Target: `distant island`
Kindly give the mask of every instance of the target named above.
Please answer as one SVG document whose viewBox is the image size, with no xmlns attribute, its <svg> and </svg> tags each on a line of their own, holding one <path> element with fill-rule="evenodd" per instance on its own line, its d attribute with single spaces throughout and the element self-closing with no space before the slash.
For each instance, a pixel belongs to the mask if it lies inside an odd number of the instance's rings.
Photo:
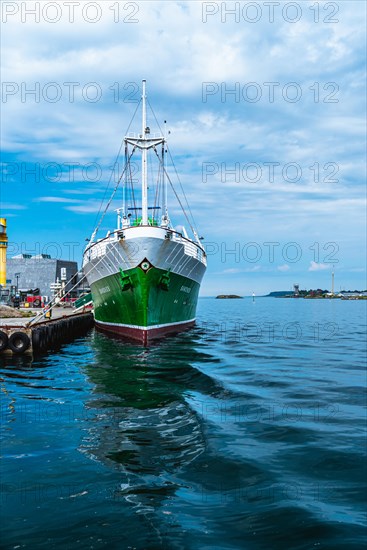
<svg viewBox="0 0 367 550">
<path fill-rule="evenodd" d="M 234 295 L 219 295 L 215 297 L 217 298 L 215 299 L 240 299 L 244 298 L 242 296 Z"/>
<path fill-rule="evenodd" d="M 290 291 L 275 291 L 271 292 L 267 295 L 264 297 L 281 297 L 286 296 L 290 294 Z"/>
<path fill-rule="evenodd" d="M 362 291 L 358 290 L 350 291 L 342 290 L 338 293 L 331 292 L 328 290 L 319 289 L 301 290 L 297 289 L 297 290 L 293 292 L 289 291 L 275 291 L 271 292 L 264 297 L 289 298 L 319 299 L 328 299 L 357 300 L 367 300 L 367 290 Z"/>
</svg>

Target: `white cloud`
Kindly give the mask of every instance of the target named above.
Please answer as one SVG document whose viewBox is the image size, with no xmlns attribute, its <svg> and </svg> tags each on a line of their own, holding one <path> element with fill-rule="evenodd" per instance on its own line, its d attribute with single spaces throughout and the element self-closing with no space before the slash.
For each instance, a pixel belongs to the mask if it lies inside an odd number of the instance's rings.
<svg viewBox="0 0 367 550">
<path fill-rule="evenodd" d="M 98 195 L 104 191 L 115 156 L 136 104 L 128 101 L 128 93 L 138 98 L 141 78 L 148 78 L 148 97 L 160 122 L 166 118 L 171 133 L 170 144 L 181 179 L 200 230 L 208 240 L 228 243 L 256 241 L 260 244 L 266 265 L 264 241 L 280 241 L 270 272 L 286 273 L 287 258 L 281 256 L 282 247 L 291 240 L 300 244 L 303 255 L 299 266 L 290 265 L 291 272 L 322 271 L 327 251 L 323 244 L 333 241 L 339 244 L 345 265 L 360 265 L 360 237 L 365 223 L 364 198 L 365 75 L 364 70 L 365 2 L 338 2 L 338 23 L 328 25 L 322 21 L 334 8 L 324 9 L 324 3 L 300 3 L 303 18 L 296 24 L 288 23 L 281 17 L 282 5 L 275 6 L 275 21 L 270 25 L 266 18 L 268 10 L 261 4 L 262 16 L 257 24 L 247 23 L 242 16 L 237 24 L 232 14 L 223 24 L 220 11 L 202 23 L 203 2 L 139 2 L 138 24 L 113 23 L 113 11 L 106 2 L 101 21 L 95 24 L 87 23 L 78 15 L 83 7 L 77 5 L 75 23 L 70 23 L 64 18 L 57 24 L 20 22 L 20 13 L 2 26 L 3 82 L 16 82 L 20 91 L 2 104 L 2 132 L 3 150 L 11 162 L 100 163 L 104 175 L 99 182 L 85 181 L 82 170 L 75 168 L 75 180 L 71 182 L 68 170 L 61 174 L 62 184 L 22 185 L 20 178 L 7 176 L 4 194 L 9 204 L 17 205 L 20 190 L 27 204 L 40 196 L 39 202 L 55 203 L 52 208 L 68 218 L 67 227 L 62 227 L 57 216 L 44 216 L 48 232 L 63 238 L 65 233 L 85 230 L 77 215 L 90 213 L 90 225 L 99 209 Z M 242 166 L 252 162 L 262 167 L 262 177 L 256 182 L 221 176 L 221 164 L 230 169 L 238 162 Z M 245 277 L 232 277 L 231 281 L 258 279 L 266 273 L 266 266 L 227 265 L 233 274 L 237 268 L 249 274 Z M 303 91 L 300 102 L 292 103 L 283 100 L 284 85 L 296 81 Z M 298 182 L 285 181 L 281 167 L 292 162 L 301 165 L 303 175 Z M 261 99 L 254 103 L 243 100 L 244 85 L 257 81 L 262 91 Z M 56 82 L 63 93 L 58 103 L 48 102 L 41 94 L 48 82 Z M 101 100 L 95 103 L 85 100 L 84 85 L 96 81 L 102 92 Z M 30 89 L 38 82 L 41 92 L 39 103 L 29 96 L 22 102 L 21 83 Z M 213 161 L 220 169 L 206 183 L 202 178 L 202 165 Z M 213 81 L 218 87 L 217 93 L 203 101 L 201 84 Z M 339 87 L 336 104 L 324 102 L 333 89 L 324 87 L 330 81 Z M 276 82 L 274 103 L 269 102 L 265 82 Z M 209 258 L 209 272 L 218 273 L 224 266 L 215 258 Z M 274 180 L 270 182 L 265 162 L 278 162 Z M 330 170 L 323 168 L 329 163 L 336 163 L 339 169 L 333 181 L 329 181 Z M 76 82 L 75 99 L 69 102 L 67 82 Z M 172 198 L 171 218 L 177 224 L 178 211 Z M 227 93 L 239 83 L 239 98 Z M 319 257 L 310 248 L 317 242 L 320 248 Z M 91 196 L 85 201 L 77 201 L 79 193 Z M 321 97 L 314 102 L 315 82 Z M 119 98 L 114 102 L 114 91 L 118 82 Z M 319 24 L 313 21 L 317 8 L 320 16 Z M 319 167 L 319 176 L 315 181 L 315 162 Z M 14 211 L 27 208 L 20 204 Z M 18 232 L 25 232 L 20 222 Z M 43 207 L 34 202 L 31 208 Z"/>
<path fill-rule="evenodd" d="M 248 268 L 245 268 L 243 271 L 247 273 L 251 273 L 260 271 L 261 270 L 261 266 L 260 265 L 256 265 Z"/>
<path fill-rule="evenodd" d="M 284 272 L 289 271 L 290 267 L 288 264 L 282 264 L 284 265 L 280 265 L 277 267 L 278 271 Z"/>
<path fill-rule="evenodd" d="M 318 263 L 314 261 L 311 261 L 309 266 L 308 271 L 320 271 L 329 270 L 332 266 L 329 264 L 322 263 Z"/>
<path fill-rule="evenodd" d="M 25 210 L 27 207 L 23 204 L 16 203 L 2 202 L 1 200 L 0 205 L 2 210 Z"/>
<path fill-rule="evenodd" d="M 77 214 L 81 214 L 96 213 L 100 211 L 100 203 L 84 203 L 81 205 L 73 206 L 69 206 L 65 207 L 65 211 L 66 210 L 73 212 Z"/>
<path fill-rule="evenodd" d="M 57 203 L 77 203 L 81 202 L 80 200 L 67 198 L 65 197 L 59 197 L 45 196 L 43 197 L 39 197 L 35 199 L 33 199 L 37 202 Z"/>
<path fill-rule="evenodd" d="M 228 268 L 230 269 L 226 269 L 221 272 L 223 274 L 233 274 L 240 273 L 241 271 L 241 269 L 237 268 Z"/>
</svg>

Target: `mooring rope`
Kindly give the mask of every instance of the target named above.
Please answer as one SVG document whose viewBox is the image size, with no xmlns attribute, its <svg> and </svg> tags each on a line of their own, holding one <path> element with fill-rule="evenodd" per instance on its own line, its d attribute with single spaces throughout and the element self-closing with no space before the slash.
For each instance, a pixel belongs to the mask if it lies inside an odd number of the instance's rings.
<svg viewBox="0 0 367 550">
<path fill-rule="evenodd" d="M 55 296 L 54 299 L 49 302 L 48 307 L 48 311 L 52 311 L 54 307 L 56 307 L 61 299 L 68 295 L 70 293 L 78 286 L 79 286 L 82 281 L 84 281 L 91 272 L 93 268 L 94 270 L 105 258 L 105 256 L 102 256 L 95 265 L 94 264 L 87 274 L 83 269 L 78 271 L 73 277 L 69 279 L 69 281 L 65 283 L 65 289 L 67 286 L 75 276 L 84 273 L 83 277 L 70 289 L 61 296 Z M 43 311 L 37 315 L 26 324 L 26 328 L 28 328 L 34 323 L 40 319 L 44 317 L 44 311 Z M 114 249 L 118 245 L 118 241 L 114 245 Z M 55 301 L 58 299 L 59 301 Z"/>
</svg>

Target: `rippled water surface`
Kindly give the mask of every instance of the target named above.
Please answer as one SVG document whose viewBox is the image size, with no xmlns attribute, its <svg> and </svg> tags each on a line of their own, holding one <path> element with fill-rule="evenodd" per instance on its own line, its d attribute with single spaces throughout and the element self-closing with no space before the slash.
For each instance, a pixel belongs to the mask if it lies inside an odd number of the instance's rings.
<svg viewBox="0 0 367 550">
<path fill-rule="evenodd" d="M 202 298 L 199 302 L 197 327 L 186 333 L 172 337 L 146 349 L 110 338 L 94 331 L 53 353 L 30 360 L 20 358 L 1 360 L 1 403 L 2 421 L 1 444 L 1 548 L 215 549 L 359 549 L 365 545 L 365 335 L 366 301 L 267 299 L 219 300 Z"/>
</svg>

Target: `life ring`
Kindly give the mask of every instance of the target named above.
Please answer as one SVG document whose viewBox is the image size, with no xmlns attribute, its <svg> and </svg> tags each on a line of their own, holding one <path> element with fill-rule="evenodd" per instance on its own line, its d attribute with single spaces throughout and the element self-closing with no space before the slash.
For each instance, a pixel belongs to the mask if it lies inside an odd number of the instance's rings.
<svg viewBox="0 0 367 550">
<path fill-rule="evenodd" d="M 30 346 L 30 339 L 27 334 L 26 334 L 22 332 L 14 332 L 9 338 L 9 343 L 8 341 L 9 348 L 14 352 L 12 353 L 20 354 L 24 353 Z"/>
<path fill-rule="evenodd" d="M 6 349 L 8 345 L 8 336 L 5 332 L 1 331 L 0 332 L 0 351 L 2 351 Z"/>
</svg>

